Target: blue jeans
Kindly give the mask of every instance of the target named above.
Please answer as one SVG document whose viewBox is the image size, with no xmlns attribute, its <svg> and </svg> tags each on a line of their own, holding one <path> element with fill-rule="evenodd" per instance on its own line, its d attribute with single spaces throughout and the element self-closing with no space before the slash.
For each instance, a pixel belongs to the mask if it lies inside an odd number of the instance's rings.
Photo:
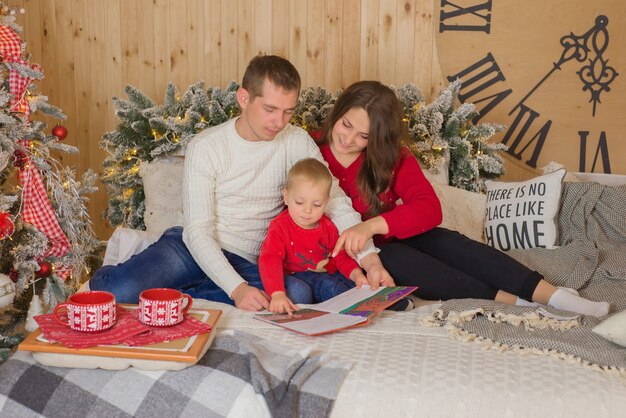
<svg viewBox="0 0 626 418">
<path fill-rule="evenodd" d="M 195 261 L 182 240 L 183 227 L 174 227 L 166 230 L 158 240 L 140 253 L 133 256 L 128 260 L 115 266 L 104 266 L 95 272 L 89 283 L 90 290 L 103 290 L 113 293 L 118 303 L 138 303 L 139 295 L 144 289 L 159 287 L 164 287 L 177 289 L 195 298 L 199 298 L 231 304 L 235 304 L 230 297 L 205 274 Z M 223 250 L 224 254 L 237 273 L 252 286 L 263 289 L 257 264 L 248 261 L 237 255 Z"/>
<path fill-rule="evenodd" d="M 338 272 L 333 274 L 312 272 L 311 270 L 304 272 L 300 272 L 285 276 L 285 284 L 286 294 L 293 303 L 300 304 L 307 304 L 323 302 L 348 290 L 355 287 L 355 283 L 348 279 Z"/>
</svg>

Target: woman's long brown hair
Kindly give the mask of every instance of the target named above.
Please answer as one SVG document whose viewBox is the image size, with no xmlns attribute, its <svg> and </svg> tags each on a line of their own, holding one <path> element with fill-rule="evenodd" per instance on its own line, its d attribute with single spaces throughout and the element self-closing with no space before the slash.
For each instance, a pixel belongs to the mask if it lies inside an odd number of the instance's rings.
<svg viewBox="0 0 626 418">
<path fill-rule="evenodd" d="M 364 162 L 358 175 L 357 184 L 363 200 L 368 206 L 367 218 L 379 215 L 384 209 L 383 204 L 377 196 L 390 187 L 393 175 L 392 171 L 400 156 L 400 147 L 402 142 L 407 139 L 408 133 L 406 125 L 403 121 L 403 112 L 402 107 L 395 93 L 388 87 L 377 81 L 359 81 L 350 86 L 337 98 L 336 102 L 323 127 L 325 134 L 323 142 L 330 143 L 332 139 L 332 130 L 335 125 L 348 110 L 355 108 L 362 108 L 368 113 L 370 125 Z"/>
</svg>

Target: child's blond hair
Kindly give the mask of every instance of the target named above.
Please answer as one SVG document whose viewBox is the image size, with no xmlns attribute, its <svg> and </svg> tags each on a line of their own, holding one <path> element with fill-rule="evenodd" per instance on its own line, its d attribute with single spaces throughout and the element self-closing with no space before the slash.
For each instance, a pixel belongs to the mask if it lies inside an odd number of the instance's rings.
<svg viewBox="0 0 626 418">
<path fill-rule="evenodd" d="M 317 184 L 323 184 L 327 185 L 329 194 L 332 182 L 332 176 L 328 168 L 320 161 L 314 158 L 306 158 L 295 163 L 289 171 L 287 177 L 285 188 L 287 191 L 291 188 L 296 178 L 303 178 L 311 181 Z"/>
</svg>

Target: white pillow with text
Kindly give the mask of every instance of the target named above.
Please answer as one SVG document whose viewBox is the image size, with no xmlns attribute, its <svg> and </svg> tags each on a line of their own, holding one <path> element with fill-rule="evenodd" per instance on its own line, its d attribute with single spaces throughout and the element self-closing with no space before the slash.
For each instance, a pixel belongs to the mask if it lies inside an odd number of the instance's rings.
<svg viewBox="0 0 626 418">
<path fill-rule="evenodd" d="M 487 198 L 484 232 L 484 239 L 487 244 L 502 251 L 508 251 L 514 249 L 543 248 L 553 248 L 557 238 L 557 232 L 555 220 L 559 210 L 562 182 L 566 172 L 564 168 L 523 182 L 507 182 L 485 181 Z"/>
</svg>

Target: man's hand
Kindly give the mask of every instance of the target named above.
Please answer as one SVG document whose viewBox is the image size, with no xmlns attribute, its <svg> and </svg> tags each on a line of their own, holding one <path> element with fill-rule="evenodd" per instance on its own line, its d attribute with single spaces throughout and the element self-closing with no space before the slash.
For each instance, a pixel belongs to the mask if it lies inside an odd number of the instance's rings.
<svg viewBox="0 0 626 418">
<path fill-rule="evenodd" d="M 394 280 L 384 267 L 377 253 L 371 253 L 361 259 L 361 264 L 367 273 L 367 280 L 372 289 L 375 290 L 380 286 L 395 286 Z"/>
<path fill-rule="evenodd" d="M 295 311 L 300 310 L 287 296 L 284 291 L 273 292 L 269 306 L 269 310 L 274 313 L 286 313 L 290 316 L 294 310 Z"/>
<path fill-rule="evenodd" d="M 262 291 L 245 283 L 243 283 L 236 287 L 231 296 L 237 308 L 250 311 L 260 311 L 269 307 L 269 299 L 266 294 Z"/>
</svg>

